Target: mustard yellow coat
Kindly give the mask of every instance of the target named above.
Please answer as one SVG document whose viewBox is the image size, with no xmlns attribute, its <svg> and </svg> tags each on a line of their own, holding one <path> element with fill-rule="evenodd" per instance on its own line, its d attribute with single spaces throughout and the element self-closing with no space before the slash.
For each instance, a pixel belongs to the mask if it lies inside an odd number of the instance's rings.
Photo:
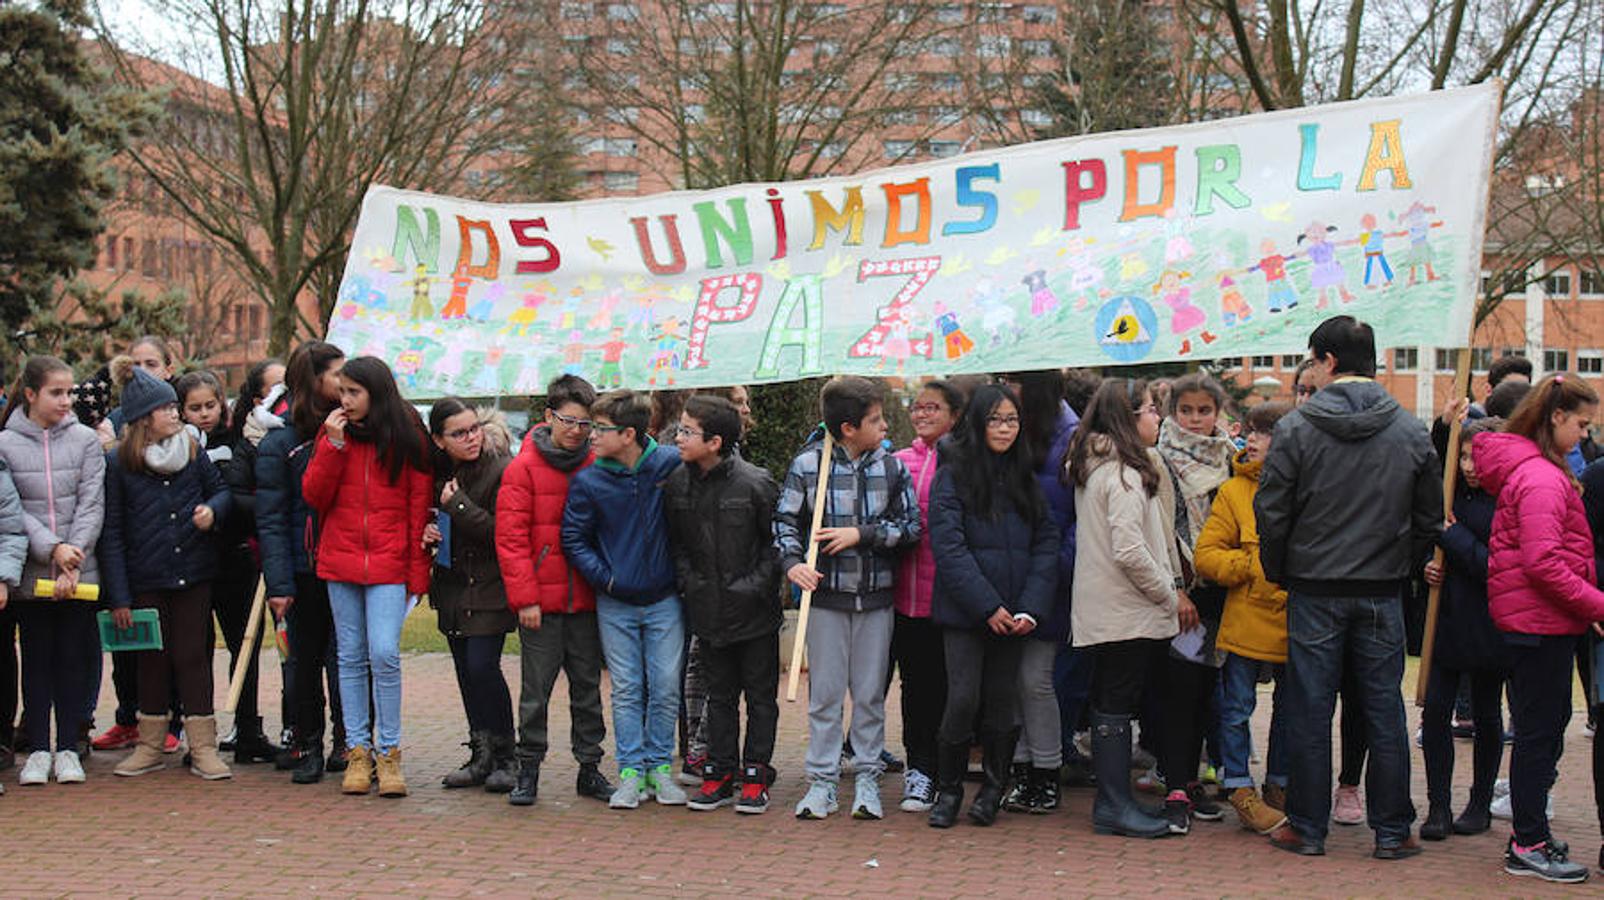
<svg viewBox="0 0 1604 900">
<path fill-rule="evenodd" d="M 1245 657 L 1275 663 L 1287 661 L 1287 592 L 1267 580 L 1261 566 L 1253 504 L 1262 463 L 1248 462 L 1243 452 L 1233 462 L 1234 476 L 1220 487 L 1196 545 L 1194 563 L 1199 574 L 1229 589 L 1217 639 L 1217 648 Z"/>
</svg>

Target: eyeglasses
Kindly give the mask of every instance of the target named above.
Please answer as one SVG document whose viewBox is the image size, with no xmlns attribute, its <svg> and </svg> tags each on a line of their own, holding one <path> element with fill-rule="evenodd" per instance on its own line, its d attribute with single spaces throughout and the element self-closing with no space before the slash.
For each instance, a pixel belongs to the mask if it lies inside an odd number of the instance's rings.
<svg viewBox="0 0 1604 900">
<path fill-rule="evenodd" d="M 945 408 L 942 404 L 934 403 L 921 403 L 910 406 L 910 415 L 926 415 L 941 413 Z"/>
<path fill-rule="evenodd" d="M 588 430 L 592 428 L 593 424 L 591 420 L 572 417 L 552 412 L 551 415 L 557 422 L 569 428 L 576 428 L 580 430 Z"/>
<path fill-rule="evenodd" d="M 456 441 L 461 441 L 465 440 L 471 436 L 481 433 L 482 429 L 482 423 L 477 422 L 465 428 L 450 431 L 445 433 L 446 438 Z"/>
<path fill-rule="evenodd" d="M 700 440 L 705 438 L 705 431 L 700 431 L 683 427 L 679 427 L 677 434 Z"/>
<path fill-rule="evenodd" d="M 1304 385 L 1300 385 L 1295 388 L 1295 392 L 1297 396 L 1311 396 L 1319 390 L 1312 386 Z"/>
<path fill-rule="evenodd" d="M 998 416 L 1000 415 L 991 415 L 986 420 L 988 427 L 999 428 L 1017 428 L 1020 424 L 1020 417 L 1016 415 Z"/>
<path fill-rule="evenodd" d="M 1147 403 L 1137 409 L 1135 413 L 1139 416 L 1144 415 L 1151 415 L 1158 416 L 1158 411 L 1156 405 L 1152 403 Z"/>
<path fill-rule="evenodd" d="M 616 433 L 626 429 L 629 426 L 623 426 L 611 424 L 587 423 L 595 432 L 606 433 Z"/>
</svg>

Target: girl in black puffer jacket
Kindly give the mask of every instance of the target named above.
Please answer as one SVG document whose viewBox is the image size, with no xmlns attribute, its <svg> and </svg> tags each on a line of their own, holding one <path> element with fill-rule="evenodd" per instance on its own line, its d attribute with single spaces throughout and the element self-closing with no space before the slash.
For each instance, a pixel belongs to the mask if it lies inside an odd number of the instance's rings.
<svg viewBox="0 0 1604 900">
<path fill-rule="evenodd" d="M 99 547 L 103 589 L 119 628 L 131 626 L 130 606 L 159 612 L 163 649 L 138 654 L 139 742 L 134 752 L 115 768 L 118 775 L 139 775 L 164 767 L 163 750 L 172 685 L 176 684 L 183 709 L 194 773 L 209 780 L 231 777 L 218 754 L 211 665 L 211 581 L 217 576 L 217 551 L 210 533 L 229 513 L 230 497 L 221 475 L 180 420 L 176 393 L 170 385 L 138 369 L 122 394 L 126 426 L 122 442 L 108 455 L 106 473 L 106 518 Z"/>
</svg>

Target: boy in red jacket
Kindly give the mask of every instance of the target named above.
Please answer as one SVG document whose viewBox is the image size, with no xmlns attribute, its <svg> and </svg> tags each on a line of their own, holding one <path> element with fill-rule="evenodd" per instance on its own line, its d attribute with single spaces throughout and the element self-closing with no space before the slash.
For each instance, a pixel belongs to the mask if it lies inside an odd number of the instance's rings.
<svg viewBox="0 0 1604 900">
<path fill-rule="evenodd" d="M 518 778 L 508 803 L 520 806 L 532 805 L 537 797 L 539 770 L 548 748 L 547 708 L 559 669 L 568 677 L 572 725 L 571 747 L 580 768 L 576 784 L 578 795 L 607 801 L 614 789 L 598 769 L 606 732 L 600 690 L 602 654 L 593 589 L 568 563 L 560 545 L 560 527 L 571 478 L 593 462 L 589 409 L 597 397 L 594 388 L 579 376 L 563 375 L 547 386 L 544 419 L 526 434 L 520 454 L 505 471 L 497 503 L 496 545 L 510 607 L 518 614 L 522 679 L 519 697 Z"/>
</svg>

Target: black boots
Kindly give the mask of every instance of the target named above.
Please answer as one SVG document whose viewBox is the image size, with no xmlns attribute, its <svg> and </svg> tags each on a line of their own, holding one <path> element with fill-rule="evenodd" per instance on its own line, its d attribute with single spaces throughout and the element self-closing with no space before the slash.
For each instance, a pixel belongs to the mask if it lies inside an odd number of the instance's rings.
<svg viewBox="0 0 1604 900">
<path fill-rule="evenodd" d="M 1010 766 L 1017 741 L 1018 730 L 989 736 L 982 739 L 983 773 L 983 783 L 968 811 L 969 818 L 977 825 L 988 826 L 994 822 L 999 811 L 1007 785 Z"/>
<path fill-rule="evenodd" d="M 456 770 L 444 776 L 442 780 L 443 786 L 447 788 L 462 788 L 483 785 L 493 765 L 489 748 L 489 737 L 486 732 L 476 731 L 470 734 L 470 739 L 467 745 L 470 751 L 470 759 Z"/>
<path fill-rule="evenodd" d="M 614 790 L 613 786 L 600 771 L 597 763 L 582 763 L 576 779 L 576 792 L 578 796 L 587 797 L 605 802 L 609 801 Z"/>
<path fill-rule="evenodd" d="M 515 754 L 515 739 L 511 733 L 505 734 L 487 734 L 490 768 L 483 782 L 485 792 L 493 793 L 507 793 L 516 788 L 518 765 Z"/>
<path fill-rule="evenodd" d="M 1157 838 L 1169 834 L 1170 830 L 1165 819 L 1150 814 L 1137 805 L 1132 796 L 1130 776 L 1131 746 L 1130 717 L 1110 715 L 1095 712 L 1091 714 L 1093 763 L 1097 781 L 1097 792 L 1093 808 L 1094 830 L 1100 834 L 1114 834 L 1131 837 Z"/>
<path fill-rule="evenodd" d="M 940 743 L 938 747 L 936 782 L 937 797 L 928 817 L 930 827 L 951 828 L 956 822 L 963 798 L 963 778 L 967 769 L 969 754 L 967 745 Z"/>
<path fill-rule="evenodd" d="M 274 762 L 281 749 L 269 741 L 262 729 L 260 716 L 235 721 L 235 738 L 232 749 L 233 757 L 236 764 L 262 763 Z"/>
<path fill-rule="evenodd" d="M 534 804 L 537 797 L 540 766 L 540 760 L 519 760 L 515 786 L 508 795 L 508 804 L 516 806 L 529 806 Z"/>
<path fill-rule="evenodd" d="M 325 758 L 322 750 L 321 739 L 303 746 L 299 761 L 292 772 L 292 782 L 296 784 L 313 784 L 321 781 L 325 770 Z"/>
<path fill-rule="evenodd" d="M 1419 837 L 1424 840 L 1439 841 L 1446 839 L 1452 831 L 1453 826 L 1451 809 L 1445 804 L 1430 804 L 1428 813 L 1419 830 Z"/>
</svg>

